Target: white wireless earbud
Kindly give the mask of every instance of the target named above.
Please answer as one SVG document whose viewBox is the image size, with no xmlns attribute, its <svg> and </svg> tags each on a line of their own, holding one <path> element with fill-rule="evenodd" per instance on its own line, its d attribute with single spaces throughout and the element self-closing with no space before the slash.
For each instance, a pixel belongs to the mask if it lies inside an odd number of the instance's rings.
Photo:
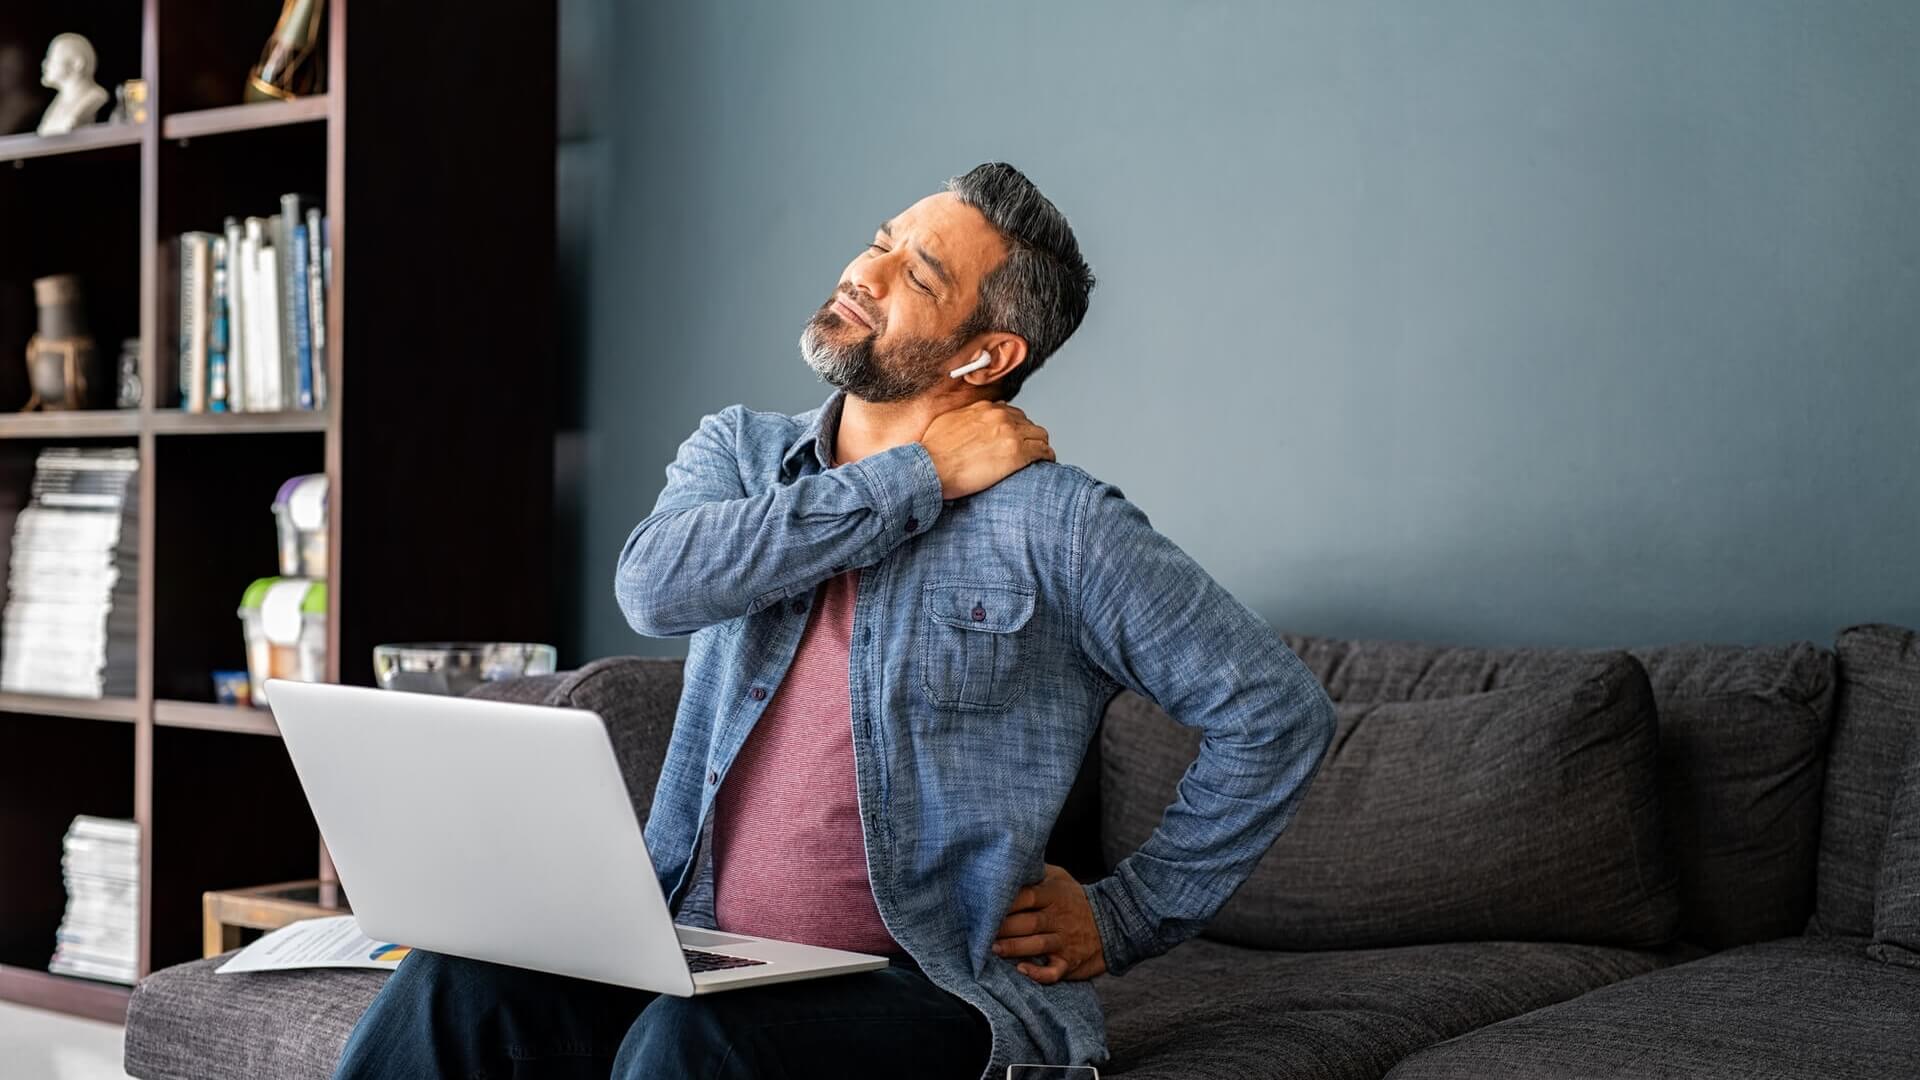
<svg viewBox="0 0 1920 1080">
<path fill-rule="evenodd" d="M 957 378 L 967 373 L 984 367 L 991 362 L 991 354 L 984 348 L 973 361 L 950 372 L 950 377 Z"/>
</svg>

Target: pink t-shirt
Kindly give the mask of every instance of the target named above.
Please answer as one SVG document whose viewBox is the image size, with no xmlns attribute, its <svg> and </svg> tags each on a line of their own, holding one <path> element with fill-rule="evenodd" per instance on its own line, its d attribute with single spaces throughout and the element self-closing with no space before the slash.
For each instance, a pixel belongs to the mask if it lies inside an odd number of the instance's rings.
<svg viewBox="0 0 1920 1080">
<path fill-rule="evenodd" d="M 715 797 L 713 888 L 717 929 L 866 953 L 904 955 L 879 916 L 869 883 L 855 781 L 848 670 L 859 569 L 850 569 L 819 584 L 793 663 L 743 744 Z"/>
</svg>

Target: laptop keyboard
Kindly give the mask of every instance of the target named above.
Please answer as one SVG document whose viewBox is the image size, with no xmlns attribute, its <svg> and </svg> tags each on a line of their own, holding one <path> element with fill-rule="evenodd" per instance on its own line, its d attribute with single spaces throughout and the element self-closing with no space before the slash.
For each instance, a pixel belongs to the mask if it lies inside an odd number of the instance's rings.
<svg viewBox="0 0 1920 1080">
<path fill-rule="evenodd" d="M 734 956 L 683 947 L 683 955 L 691 972 L 696 973 L 768 964 L 767 961 Z"/>
</svg>

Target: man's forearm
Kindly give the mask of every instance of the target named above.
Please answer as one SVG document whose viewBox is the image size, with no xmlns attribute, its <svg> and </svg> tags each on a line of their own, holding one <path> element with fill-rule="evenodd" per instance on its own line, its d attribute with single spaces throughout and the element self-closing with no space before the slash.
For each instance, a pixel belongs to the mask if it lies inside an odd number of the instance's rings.
<svg viewBox="0 0 1920 1080">
<path fill-rule="evenodd" d="M 659 637 L 679 636 L 754 611 L 811 588 L 840 569 L 873 564 L 909 536 L 928 529 L 942 508 L 941 482 L 926 448 L 916 441 L 751 496 L 677 505 L 674 491 L 663 493 L 661 505 L 633 529 L 621 552 L 616 573 L 616 596 L 629 625 L 640 634 Z"/>
<path fill-rule="evenodd" d="M 1180 781 L 1174 801 L 1149 839 L 1114 867 L 1112 874 L 1086 887 L 1102 939 L 1108 971 L 1117 976 L 1141 960 L 1160 954 L 1199 932 L 1252 871 L 1292 818 L 1331 741 L 1335 722 L 1331 703 L 1318 683 L 1309 677 L 1297 680 L 1276 709 L 1277 722 L 1256 725 L 1249 735 L 1207 736 L 1193 769 Z"/>
<path fill-rule="evenodd" d="M 1145 844 L 1117 864 L 1112 875 L 1087 887 L 1110 973 L 1115 974 L 1194 935 L 1242 883 L 1291 819 L 1309 781 L 1335 737 L 1334 705 L 1314 674 L 1267 622 L 1221 587 L 1194 560 L 1151 526 L 1144 512 L 1110 484 L 1095 482 L 1081 510 L 1081 648 L 1088 661 L 1122 685 L 1155 702 L 1176 722 L 1204 732 L 1198 759 L 1177 784 L 1176 797 Z"/>
</svg>

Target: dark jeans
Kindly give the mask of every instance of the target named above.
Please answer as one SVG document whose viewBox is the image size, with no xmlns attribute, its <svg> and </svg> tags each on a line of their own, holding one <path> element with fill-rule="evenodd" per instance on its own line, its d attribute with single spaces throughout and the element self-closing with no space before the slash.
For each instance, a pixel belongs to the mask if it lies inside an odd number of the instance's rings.
<svg viewBox="0 0 1920 1080">
<path fill-rule="evenodd" d="M 897 958 L 885 969 L 788 982 L 683 998 L 414 948 L 401 962 L 353 1030 L 334 1073 L 334 1080 L 426 1080 L 519 1080 L 556 1078 L 714 1080 L 721 1078 L 914 1077 L 977 1080 L 990 1058 L 990 1028 L 982 1013 L 935 985 L 910 959 Z"/>
</svg>

